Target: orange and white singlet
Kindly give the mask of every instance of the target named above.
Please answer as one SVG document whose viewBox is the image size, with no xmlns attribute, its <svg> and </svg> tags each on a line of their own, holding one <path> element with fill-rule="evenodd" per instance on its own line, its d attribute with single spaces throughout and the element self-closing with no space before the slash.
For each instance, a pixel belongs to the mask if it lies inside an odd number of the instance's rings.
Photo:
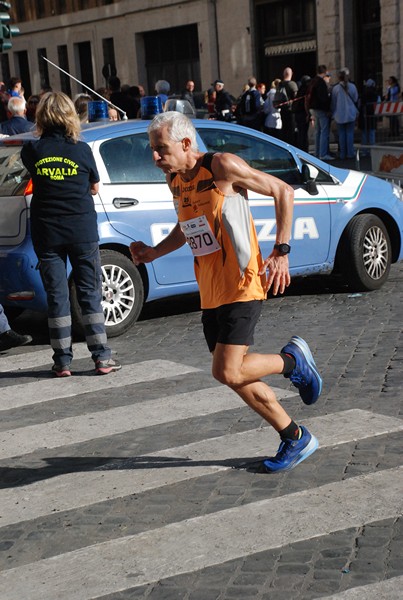
<svg viewBox="0 0 403 600">
<path fill-rule="evenodd" d="M 265 299 L 266 295 L 263 287 L 267 275 L 259 275 L 258 271 L 263 262 L 259 247 L 255 228 L 248 203 L 247 198 L 239 193 L 227 197 L 216 187 L 211 169 L 213 154 L 207 152 L 203 157 L 202 164 L 195 178 L 190 181 L 183 181 L 179 174 L 172 174 L 171 185 L 174 203 L 180 226 L 194 255 L 196 277 L 200 292 L 202 309 L 208 309 L 235 302 Z"/>
</svg>

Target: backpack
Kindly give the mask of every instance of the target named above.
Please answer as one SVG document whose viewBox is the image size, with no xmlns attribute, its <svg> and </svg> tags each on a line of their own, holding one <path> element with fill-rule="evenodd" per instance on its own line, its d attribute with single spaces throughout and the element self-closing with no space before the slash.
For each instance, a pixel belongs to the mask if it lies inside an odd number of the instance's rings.
<svg viewBox="0 0 403 600">
<path fill-rule="evenodd" d="M 283 83 L 280 83 L 275 93 L 273 100 L 273 107 L 280 110 L 287 111 L 291 110 L 291 106 L 288 104 L 284 104 L 289 101 L 286 88 Z"/>
<path fill-rule="evenodd" d="M 241 97 L 240 105 L 239 109 L 241 115 L 251 115 L 256 114 L 257 110 L 256 103 L 256 94 L 259 93 L 255 90 L 247 90 Z"/>
</svg>

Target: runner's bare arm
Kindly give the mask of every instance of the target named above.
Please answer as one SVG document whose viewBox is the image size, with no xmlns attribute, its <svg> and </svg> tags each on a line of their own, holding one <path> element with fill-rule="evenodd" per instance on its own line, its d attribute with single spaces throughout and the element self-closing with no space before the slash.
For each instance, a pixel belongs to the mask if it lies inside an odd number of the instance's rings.
<svg viewBox="0 0 403 600">
<path fill-rule="evenodd" d="M 141 241 L 133 242 L 130 245 L 130 250 L 133 262 L 137 265 L 141 263 L 148 263 L 177 249 L 184 245 L 186 241 L 178 222 L 170 233 L 158 244 L 154 247 L 148 246 Z M 170 188 L 170 176 L 166 176 L 167 183 Z"/>
<path fill-rule="evenodd" d="M 230 193 L 229 187 L 236 192 L 243 188 L 266 196 L 270 196 L 274 198 L 277 229 L 276 242 L 288 243 L 291 235 L 294 195 L 294 191 L 292 187 L 278 178 L 250 167 L 244 160 L 237 156 L 229 153 L 222 153 L 214 156 L 212 165 L 216 184 L 224 193 Z"/>
<path fill-rule="evenodd" d="M 133 262 L 137 265 L 141 263 L 147 263 L 157 259 L 179 248 L 185 244 L 185 238 L 180 228 L 179 223 L 177 223 L 173 230 L 158 244 L 154 247 L 148 246 L 141 241 L 133 242 L 130 245 L 130 250 Z"/>
<path fill-rule="evenodd" d="M 227 194 L 238 192 L 242 189 L 247 189 L 266 196 L 274 197 L 276 223 L 276 243 L 288 243 L 291 235 L 294 195 L 294 189 L 282 180 L 252 168 L 241 158 L 229 153 L 215 154 L 212 165 L 216 184 L 222 192 Z M 266 287 L 267 292 L 271 287 L 274 295 L 283 292 L 290 283 L 288 255 L 282 256 L 274 249 L 264 262 L 260 270 L 260 274 L 268 272 Z"/>
</svg>

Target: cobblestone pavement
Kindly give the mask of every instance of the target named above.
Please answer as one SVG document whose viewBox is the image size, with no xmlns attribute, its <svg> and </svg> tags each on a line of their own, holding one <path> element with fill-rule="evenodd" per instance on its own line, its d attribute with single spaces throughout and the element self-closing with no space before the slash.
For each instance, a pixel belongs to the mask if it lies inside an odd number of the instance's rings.
<svg viewBox="0 0 403 600">
<path fill-rule="evenodd" d="M 83 600 L 91 598 L 106 600 L 274 600 L 281 599 L 306 600 L 326 598 L 400 599 L 403 571 L 403 525 L 401 500 L 395 501 L 397 487 L 402 488 L 403 278 L 403 265 L 393 265 L 388 283 L 377 292 L 353 294 L 333 279 L 319 277 L 295 280 L 285 296 L 267 300 L 256 332 L 254 352 L 278 352 L 291 335 L 297 334 L 308 340 L 325 383 L 321 398 L 313 407 L 305 406 L 283 377 L 272 378 L 269 383 L 285 391 L 282 403 L 295 421 L 308 424 L 320 439 L 320 450 L 293 471 L 277 475 L 261 474 L 258 469 L 242 467 L 255 456 L 245 443 L 250 438 L 257 446 L 267 434 L 267 452 L 274 452 L 278 443 L 258 416 L 240 402 L 234 401 L 210 376 L 210 358 L 201 332 L 198 296 L 156 302 L 146 308 L 140 321 L 126 334 L 109 342 L 124 367 L 121 372 L 102 378 L 92 377 L 88 357 L 75 360 L 77 375 L 66 382 L 49 378 L 50 362 L 45 321 L 32 314 L 19 318 L 14 327 L 34 335 L 34 345 L 0 354 L 0 478 L 0 600 Z M 191 454 L 197 442 L 198 460 Z"/>
</svg>

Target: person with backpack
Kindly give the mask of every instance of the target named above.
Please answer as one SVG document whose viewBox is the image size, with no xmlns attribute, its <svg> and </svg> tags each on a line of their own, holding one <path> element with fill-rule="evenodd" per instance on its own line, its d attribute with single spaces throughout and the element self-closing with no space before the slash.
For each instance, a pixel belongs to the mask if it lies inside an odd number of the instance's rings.
<svg viewBox="0 0 403 600">
<path fill-rule="evenodd" d="M 334 160 L 334 157 L 329 154 L 330 114 L 330 104 L 331 100 L 329 87 L 330 73 L 328 73 L 326 65 L 321 64 L 317 68 L 317 75 L 310 81 L 305 98 L 305 108 L 312 116 L 314 120 L 315 130 L 315 156 L 325 161 Z"/>
<path fill-rule="evenodd" d="M 240 124 L 256 130 L 261 130 L 262 124 L 262 107 L 263 103 L 261 94 L 257 89 L 257 81 L 255 77 L 249 77 L 248 82 L 249 88 L 242 94 L 237 111 L 237 116 Z"/>
<path fill-rule="evenodd" d="M 283 80 L 278 84 L 277 92 L 274 98 L 274 107 L 280 109 L 282 122 L 281 139 L 285 142 L 291 144 L 295 144 L 295 121 L 294 114 L 292 110 L 292 102 L 296 97 L 298 89 L 296 82 L 292 80 L 293 72 L 290 67 L 285 67 L 283 74 Z"/>
</svg>

